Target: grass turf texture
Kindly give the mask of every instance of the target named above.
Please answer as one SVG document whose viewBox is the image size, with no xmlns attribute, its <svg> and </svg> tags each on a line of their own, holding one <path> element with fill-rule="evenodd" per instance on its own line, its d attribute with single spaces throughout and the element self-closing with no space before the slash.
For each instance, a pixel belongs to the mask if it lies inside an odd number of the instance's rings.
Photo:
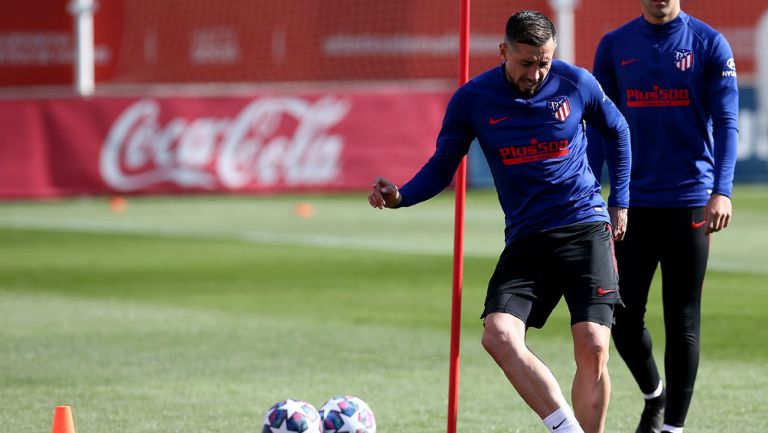
<svg viewBox="0 0 768 433">
<path fill-rule="evenodd" d="M 369 403 L 376 414 L 380 433 L 443 432 L 446 422 L 453 209 L 452 193 L 446 193 L 413 209 L 374 211 L 368 207 L 363 194 L 336 196 L 129 198 L 124 213 L 112 213 L 105 198 L 2 203 L 0 212 L 0 430 L 18 433 L 47 431 L 56 404 L 72 405 L 79 433 L 156 432 L 255 432 L 270 404 L 285 398 L 305 399 L 318 407 L 329 397 L 343 393 L 357 394 Z M 768 272 L 764 253 L 768 238 L 768 188 L 743 186 L 735 189 L 733 226 L 713 237 L 711 264 L 704 292 L 702 362 L 686 432 L 764 432 L 768 427 L 764 413 L 768 403 L 768 319 L 766 315 Z M 503 218 L 492 193 L 471 191 L 468 197 L 459 416 L 459 432 L 546 432 L 542 424 L 520 399 L 478 342 L 484 289 L 502 245 Z M 552 368 L 567 395 L 574 370 L 567 313 L 562 303 L 544 329 L 529 333 L 530 346 Z M 633 432 L 643 402 L 621 359 L 613 351 L 610 365 L 614 388 L 606 431 Z M 657 282 L 647 313 L 659 362 L 664 345 Z M 311 203 L 315 213 L 310 219 L 296 215 L 297 204 Z"/>
</svg>

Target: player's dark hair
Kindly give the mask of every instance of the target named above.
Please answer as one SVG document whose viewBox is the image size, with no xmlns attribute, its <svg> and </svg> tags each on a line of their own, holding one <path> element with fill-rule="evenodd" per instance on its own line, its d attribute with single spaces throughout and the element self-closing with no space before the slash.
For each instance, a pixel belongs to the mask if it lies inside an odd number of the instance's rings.
<svg viewBox="0 0 768 433">
<path fill-rule="evenodd" d="M 540 47 L 546 44 L 549 39 L 556 40 L 556 30 L 554 24 L 543 14 L 537 11 L 529 10 L 523 10 L 516 13 L 510 17 L 506 25 L 505 41 L 508 43 L 513 42 L 522 43 Z"/>
</svg>

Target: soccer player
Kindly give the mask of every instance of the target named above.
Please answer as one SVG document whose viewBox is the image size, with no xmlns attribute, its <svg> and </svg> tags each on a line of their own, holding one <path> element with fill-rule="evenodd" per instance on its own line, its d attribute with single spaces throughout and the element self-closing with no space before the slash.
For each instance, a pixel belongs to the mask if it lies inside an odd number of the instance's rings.
<svg viewBox="0 0 768 433">
<path fill-rule="evenodd" d="M 630 161 L 629 132 L 625 120 L 589 72 L 553 58 L 557 40 L 555 27 L 547 17 L 536 11 L 521 11 L 508 18 L 504 40 L 499 45 L 502 64 L 477 76 L 455 92 L 448 104 L 434 154 L 402 189 L 378 176 L 367 200 L 375 208 L 393 208 L 411 206 L 435 196 L 448 185 L 473 139 L 477 138 L 489 164 L 505 216 L 505 246 L 489 283 L 485 302 L 483 345 L 527 404 L 535 411 L 550 431 L 560 433 L 603 433 L 610 388 L 607 363 L 614 304 L 621 302 L 611 243 L 624 237 Z M 576 371 L 571 393 L 573 408 L 569 405 L 550 369 L 525 346 L 527 327 L 541 328 L 563 295 L 570 309 Z M 588 121 L 610 138 L 606 146 L 613 186 L 608 209 L 600 194 L 600 188 L 588 165 L 584 121 Z"/>
<path fill-rule="evenodd" d="M 704 23 L 681 11 L 679 0 L 642 0 L 642 15 L 603 37 L 595 54 L 594 75 L 625 116 L 631 129 L 632 162 L 629 221 L 626 238 L 617 248 L 621 293 L 626 308 L 616 308 L 613 338 L 618 350 L 646 398 L 637 433 L 682 432 L 693 391 L 699 361 L 700 305 L 711 234 L 729 226 L 732 210 L 730 198 L 736 157 L 738 95 L 735 66 L 731 49 L 723 36 Z M 651 281 L 660 262 L 662 277 L 662 293 L 666 339 L 665 357 L 666 387 L 662 383 L 651 349 L 651 337 L 643 322 Z M 589 155 L 593 171 L 599 174 L 602 161 L 599 134 L 589 132 Z"/>
</svg>

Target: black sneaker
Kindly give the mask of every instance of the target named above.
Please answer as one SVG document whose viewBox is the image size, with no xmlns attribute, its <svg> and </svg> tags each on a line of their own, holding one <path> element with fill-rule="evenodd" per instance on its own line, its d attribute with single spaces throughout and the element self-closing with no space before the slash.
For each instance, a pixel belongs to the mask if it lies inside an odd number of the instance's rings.
<svg viewBox="0 0 768 433">
<path fill-rule="evenodd" d="M 666 391 L 662 388 L 662 393 L 657 397 L 645 400 L 645 404 L 636 433 L 661 433 L 661 428 L 663 427 Z"/>
</svg>

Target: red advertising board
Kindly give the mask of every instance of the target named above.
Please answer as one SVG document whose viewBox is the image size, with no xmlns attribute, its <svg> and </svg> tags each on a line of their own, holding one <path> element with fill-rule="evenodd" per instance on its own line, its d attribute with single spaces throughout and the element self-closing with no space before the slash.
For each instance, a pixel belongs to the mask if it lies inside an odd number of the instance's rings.
<svg viewBox="0 0 768 433">
<path fill-rule="evenodd" d="M 210 192 L 264 193 L 268 192 L 354 190 L 367 189 L 376 174 L 403 183 L 418 170 L 432 153 L 449 94 L 445 92 L 380 91 L 300 94 L 267 94 L 238 97 L 104 98 L 90 99 L 10 100 L 0 101 L 0 127 L 4 132 L 0 137 L 0 198 L 47 197 L 76 194 Z"/>
<path fill-rule="evenodd" d="M 221 3 L 209 0 L 100 0 L 94 16 L 97 83 L 175 83 L 380 80 L 443 79 L 454 83 L 457 65 L 459 4 L 440 0 L 293 0 L 286 2 L 258 0 L 229 0 Z M 29 0 L 22 2 L 5 1 L 0 4 L 0 86 L 39 84 L 66 84 L 72 82 L 73 18 L 67 11 L 68 0 Z M 748 79 L 755 70 L 757 24 L 768 11 L 768 2 L 751 0 L 682 0 L 683 9 L 722 32 L 731 42 L 740 77 Z M 537 9 L 557 20 L 550 0 L 472 0 L 470 76 L 499 63 L 498 44 L 502 38 L 506 19 L 518 9 Z M 640 0 L 574 0 L 575 63 L 590 69 L 598 40 L 607 32 L 640 15 Z"/>
<path fill-rule="evenodd" d="M 25 1 L 0 1 L 0 86 L 17 86 L 51 84 L 69 85 L 73 82 L 74 36 L 73 16 L 67 11 L 71 0 L 27 0 Z M 114 75 L 114 69 L 117 64 L 120 47 L 125 35 L 123 27 L 125 9 L 122 0 L 97 1 L 94 23 L 95 45 L 95 74 L 98 82 L 108 82 Z"/>
</svg>

